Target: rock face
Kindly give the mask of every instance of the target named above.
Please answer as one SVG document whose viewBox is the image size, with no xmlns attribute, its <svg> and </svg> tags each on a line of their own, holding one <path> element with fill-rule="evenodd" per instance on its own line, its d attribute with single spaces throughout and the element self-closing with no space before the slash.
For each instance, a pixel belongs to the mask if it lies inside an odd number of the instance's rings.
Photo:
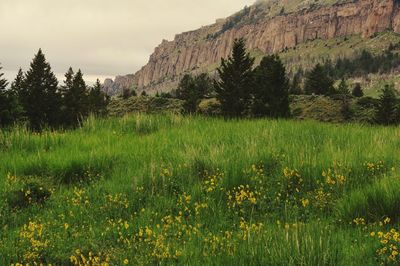
<svg viewBox="0 0 400 266">
<path fill-rule="evenodd" d="M 176 35 L 173 41 L 164 41 L 156 48 L 147 65 L 133 75 L 119 77 L 111 84 L 111 88 L 117 88 L 137 86 L 139 91 L 145 90 L 149 92 L 170 90 L 176 85 L 182 74 L 189 72 L 211 71 L 218 65 L 221 59 L 226 57 L 230 54 L 234 38 L 245 37 L 249 50 L 256 50 L 262 53 L 272 53 L 281 51 L 287 48 L 292 48 L 301 43 L 316 39 L 327 39 L 351 35 L 360 35 L 364 38 L 368 38 L 376 33 L 388 30 L 400 33 L 400 15 L 399 0 L 356 0 L 354 1 L 347 1 L 327 6 L 318 6 L 312 5 L 305 8 L 288 13 L 284 13 L 284 7 L 278 15 L 271 16 L 270 9 L 263 8 L 262 4 L 256 4 L 224 20 L 219 20 L 214 24 L 197 30 Z"/>
</svg>

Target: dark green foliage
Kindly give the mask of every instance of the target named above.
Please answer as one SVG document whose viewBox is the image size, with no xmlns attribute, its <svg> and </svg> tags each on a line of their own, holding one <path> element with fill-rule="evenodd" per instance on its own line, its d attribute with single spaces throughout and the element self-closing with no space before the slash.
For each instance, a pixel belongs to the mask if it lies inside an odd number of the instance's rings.
<svg viewBox="0 0 400 266">
<path fill-rule="evenodd" d="M 60 125 L 61 115 L 61 95 L 58 89 L 58 82 L 56 77 L 52 71 L 50 65 L 46 61 L 45 56 L 40 48 L 38 52 L 35 56 L 25 77 L 22 88 L 20 100 L 26 114 L 30 127 L 34 130 L 40 130 L 44 127 L 48 126 L 52 127 Z"/>
<path fill-rule="evenodd" d="M 21 93 L 23 89 L 24 75 L 24 74 L 21 68 L 20 68 L 17 75 L 15 79 L 12 83 L 11 85 L 11 89 L 15 95 L 19 98 L 21 97 Z"/>
<path fill-rule="evenodd" d="M 380 97 L 378 107 L 376 113 L 376 122 L 383 125 L 390 125 L 394 124 L 398 122 L 397 113 L 398 103 L 395 90 L 394 91 L 393 85 L 385 85 L 385 87 L 382 91 L 382 93 Z"/>
<path fill-rule="evenodd" d="M 259 66 L 254 70 L 255 80 L 253 92 L 253 97 L 252 114 L 256 116 L 267 116 L 276 118 L 279 117 L 288 117 L 290 113 L 289 102 L 288 95 L 289 97 L 289 83 L 286 74 L 286 70 L 279 57 L 275 55 L 267 56 L 263 58 Z"/>
<path fill-rule="evenodd" d="M 371 73 L 388 73 L 400 65 L 400 55 L 394 51 L 392 51 L 389 47 L 383 54 L 379 55 L 375 55 L 363 49 L 358 55 L 351 59 L 347 58 L 341 59 L 343 58 L 338 59 L 334 65 L 331 61 L 326 61 L 323 67 L 329 71 L 331 76 L 336 79 L 340 79 L 345 77 L 358 76 L 365 75 Z"/>
<path fill-rule="evenodd" d="M 371 97 L 363 97 L 359 99 L 358 98 L 357 103 L 358 105 L 364 108 L 377 108 L 379 104 L 379 100 Z"/>
<path fill-rule="evenodd" d="M 194 113 L 197 111 L 198 105 L 202 99 L 206 97 L 206 96 L 212 89 L 212 82 L 208 75 L 203 73 L 197 76 L 195 76 L 188 74 L 185 75 L 180 82 L 176 91 L 176 97 L 181 100 L 185 101 L 184 106 L 184 111 L 187 113 Z"/>
<path fill-rule="evenodd" d="M 20 116 L 22 111 L 18 101 L 17 95 L 15 94 L 13 90 L 11 90 L 7 89 L 8 82 L 4 79 L 1 77 L 5 74 L 1 73 L 0 74 L 0 127 L 12 125 Z M 2 69 L 0 66 L 0 70 Z"/>
<path fill-rule="evenodd" d="M 351 107 L 350 102 L 348 99 L 344 99 L 342 105 L 341 109 L 341 113 L 345 121 L 348 121 L 353 117 L 354 113 Z"/>
<path fill-rule="evenodd" d="M 64 120 L 68 126 L 74 127 L 80 124 L 84 118 L 88 115 L 89 110 L 88 105 L 89 105 L 86 82 L 83 79 L 83 75 L 80 69 L 75 75 L 71 67 L 66 74 L 64 84 L 64 95 L 65 114 Z"/>
<path fill-rule="evenodd" d="M 89 95 L 88 94 L 89 100 L 88 98 L 89 104 L 89 112 L 96 115 L 101 116 L 103 116 L 107 114 L 107 107 L 110 100 L 108 96 L 102 91 L 102 87 L 100 82 L 97 78 L 97 80 L 94 86 L 90 88 Z"/>
<path fill-rule="evenodd" d="M 162 92 L 160 95 L 161 98 L 173 98 L 172 93 L 168 92 Z"/>
<path fill-rule="evenodd" d="M 244 39 L 235 39 L 232 54 L 227 60 L 222 59 L 221 65 L 217 70 L 220 80 L 215 83 L 215 90 L 217 94 L 217 98 L 221 104 L 222 114 L 229 117 L 238 117 L 244 114 L 249 105 L 251 89 L 253 85 L 253 73 L 252 68 L 255 60 L 246 52 L 245 43 Z"/>
<path fill-rule="evenodd" d="M 147 94 L 145 90 L 143 90 L 141 94 L 141 96 L 145 96 L 143 97 L 147 96 Z"/>
<path fill-rule="evenodd" d="M 322 65 L 318 64 L 307 74 L 304 90 L 305 89 L 306 94 L 326 95 L 330 95 L 334 93 L 334 89 L 333 85 L 334 81 L 329 76 L 325 69 Z"/>
<path fill-rule="evenodd" d="M 363 97 L 364 95 L 364 93 L 362 89 L 360 84 L 358 82 L 354 87 L 352 91 L 352 95 L 355 97 Z"/>
<path fill-rule="evenodd" d="M 343 77 L 338 87 L 337 92 L 338 94 L 345 95 L 350 95 L 350 91 L 348 87 L 348 85 L 344 78 Z"/>
<path fill-rule="evenodd" d="M 128 88 L 124 88 L 122 91 L 122 93 L 120 97 L 124 99 L 127 99 L 131 97 L 137 96 L 136 90 L 134 88 L 130 89 Z"/>
</svg>

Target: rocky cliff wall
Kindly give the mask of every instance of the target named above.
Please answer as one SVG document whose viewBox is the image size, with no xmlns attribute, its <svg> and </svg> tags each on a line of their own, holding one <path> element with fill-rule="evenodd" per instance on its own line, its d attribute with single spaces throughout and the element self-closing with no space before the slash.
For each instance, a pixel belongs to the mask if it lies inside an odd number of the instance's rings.
<svg viewBox="0 0 400 266">
<path fill-rule="evenodd" d="M 256 49 L 264 53 L 275 53 L 307 41 L 317 39 L 327 39 L 351 35 L 360 35 L 364 38 L 368 38 L 378 32 L 389 30 L 400 32 L 400 12 L 398 0 L 359 0 L 345 3 L 322 7 L 311 7 L 286 14 L 278 15 L 272 18 L 265 14 L 260 15 L 259 9 L 253 7 L 246 13 L 247 18 L 258 17 L 252 21 L 239 24 L 227 30 L 221 31 L 226 21 L 220 21 L 213 25 L 201 28 L 201 29 L 176 35 L 173 41 L 164 41 L 156 48 L 147 65 L 133 75 L 123 78 L 119 77 L 115 82 L 118 86 L 126 86 L 134 84 L 141 90 L 146 90 L 150 92 L 157 90 L 161 91 L 170 89 L 174 87 L 183 73 L 209 70 L 216 67 L 222 58 L 227 57 L 230 53 L 234 39 L 244 37 L 250 50 Z M 252 14 L 259 11 L 258 15 Z M 119 79 L 124 82 L 119 84 Z"/>
</svg>

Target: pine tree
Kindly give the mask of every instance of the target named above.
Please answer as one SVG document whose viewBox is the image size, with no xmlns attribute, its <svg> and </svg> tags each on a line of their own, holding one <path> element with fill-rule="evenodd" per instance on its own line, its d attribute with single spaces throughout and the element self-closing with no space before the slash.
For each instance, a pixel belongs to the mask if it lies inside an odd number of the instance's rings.
<svg viewBox="0 0 400 266">
<path fill-rule="evenodd" d="M 56 77 L 52 71 L 50 65 L 46 61 L 45 56 L 40 48 L 38 52 L 35 56 L 25 77 L 21 92 L 21 102 L 31 127 L 34 130 L 39 130 L 46 126 L 54 127 L 60 125 L 60 115 L 61 95 L 58 89 L 58 82 Z"/>
<path fill-rule="evenodd" d="M 347 83 L 344 78 L 342 78 L 337 90 L 338 94 L 343 95 L 350 95 L 350 91 L 348 87 Z"/>
<path fill-rule="evenodd" d="M 9 100 L 10 96 L 9 97 L 9 92 L 7 89 L 8 83 L 6 79 L 2 78 L 4 74 L 0 72 L 0 122 L 0 126 L 6 126 L 12 123 L 13 121 L 12 117 L 10 113 L 10 108 L 11 108 Z M 1 72 L 2 67 L 0 65 L 0 70 Z"/>
<path fill-rule="evenodd" d="M 12 109 L 12 116 L 14 121 L 22 120 L 24 116 L 24 110 L 21 103 L 21 96 L 24 84 L 24 74 L 21 68 L 20 68 L 15 79 L 14 80 L 11 85 L 10 96 L 10 100 L 9 100 L 11 107 L 12 105 L 11 111 Z"/>
<path fill-rule="evenodd" d="M 146 97 L 147 95 L 146 91 L 144 89 L 141 94 L 141 96 Z"/>
<path fill-rule="evenodd" d="M 183 107 L 186 113 L 196 113 L 198 105 L 201 99 L 205 98 L 207 94 L 211 91 L 212 84 L 211 80 L 208 75 L 203 73 L 197 76 L 193 76 L 189 74 L 185 75 L 180 82 L 176 91 L 176 97 L 181 100 L 185 101 Z"/>
<path fill-rule="evenodd" d="M 355 97 L 363 97 L 364 95 L 364 93 L 361 87 L 360 83 L 357 83 L 354 87 L 352 91 L 352 95 Z"/>
<path fill-rule="evenodd" d="M 68 125 L 74 127 L 78 125 L 87 116 L 88 112 L 88 102 L 87 87 L 80 69 L 74 76 L 71 67 L 65 76 L 66 78 L 64 82 L 65 86 L 64 98 L 65 110 L 65 118 Z"/>
<path fill-rule="evenodd" d="M 393 87 L 393 85 L 385 85 L 385 86 L 380 97 L 378 106 L 376 114 L 376 119 L 377 123 L 384 125 L 388 125 L 395 124 L 397 121 L 397 111 L 398 101 L 397 103 L 396 93 Z"/>
<path fill-rule="evenodd" d="M 215 89 L 217 96 L 217 98 L 221 104 L 221 110 L 223 115 L 230 117 L 238 117 L 244 114 L 249 105 L 251 96 L 251 90 L 253 83 L 253 73 L 252 69 L 254 61 L 246 51 L 244 39 L 236 39 L 234 42 L 232 54 L 227 60 L 223 59 L 220 66 L 217 70 L 220 80 L 215 83 Z"/>
<path fill-rule="evenodd" d="M 333 94 L 334 93 L 333 80 L 329 77 L 324 68 L 319 64 L 317 64 L 308 74 L 306 80 L 304 89 L 305 89 L 306 94 L 327 95 Z"/>
<path fill-rule="evenodd" d="M 15 79 L 12 83 L 11 85 L 11 89 L 16 96 L 17 94 L 17 97 L 21 97 L 22 92 L 23 88 L 24 78 L 24 74 L 21 68 L 20 68 Z"/>
<path fill-rule="evenodd" d="M 98 78 L 94 86 L 90 89 L 89 94 L 89 112 L 94 114 L 96 115 L 103 116 L 107 114 L 107 106 L 109 102 L 109 98 L 102 90 L 102 86 Z"/>
<path fill-rule="evenodd" d="M 279 57 L 274 55 L 270 56 L 267 56 L 263 58 L 259 66 L 254 70 L 255 76 L 255 81 L 253 93 L 254 101 L 253 99 L 252 111 L 255 116 L 267 116 L 276 118 L 279 117 L 288 117 L 290 113 L 289 102 L 289 83 L 286 74 L 286 70 Z"/>
</svg>

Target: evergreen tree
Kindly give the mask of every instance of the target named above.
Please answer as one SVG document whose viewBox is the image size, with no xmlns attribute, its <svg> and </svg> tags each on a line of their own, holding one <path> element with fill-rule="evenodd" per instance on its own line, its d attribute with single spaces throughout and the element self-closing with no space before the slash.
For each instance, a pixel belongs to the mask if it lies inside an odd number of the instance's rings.
<svg viewBox="0 0 400 266">
<path fill-rule="evenodd" d="M 211 80 L 208 75 L 203 73 L 197 76 L 193 76 L 187 73 L 181 80 L 176 91 L 176 98 L 186 101 L 183 106 L 185 112 L 190 113 L 196 113 L 198 105 L 201 99 L 205 98 L 207 94 L 211 91 L 212 85 Z"/>
<path fill-rule="evenodd" d="M 62 100 L 63 104 L 62 103 L 61 111 L 63 119 L 63 123 L 65 126 L 69 126 L 72 122 L 72 118 L 71 117 L 67 106 L 68 104 L 70 93 L 72 89 L 73 85 L 74 72 L 72 68 L 73 67 L 70 67 L 65 75 L 64 74 L 65 79 L 63 82 L 64 84 L 60 87 L 60 91 L 62 96 Z"/>
<path fill-rule="evenodd" d="M 35 56 L 25 77 L 21 92 L 21 102 L 31 127 L 34 130 L 39 130 L 46 126 L 54 127 L 59 125 L 61 116 L 60 115 L 61 95 L 58 89 L 58 82 L 56 77 L 52 71 L 50 65 L 46 61 L 45 56 L 40 48 L 38 52 Z"/>
<path fill-rule="evenodd" d="M 348 87 L 347 83 L 344 78 L 342 78 L 337 90 L 338 94 L 345 95 L 350 95 L 350 91 Z"/>
<path fill-rule="evenodd" d="M 333 88 L 334 81 L 329 77 L 324 68 L 319 64 L 317 64 L 308 74 L 306 80 L 304 89 L 306 94 L 327 95 L 333 94 L 334 92 L 334 86 Z"/>
<path fill-rule="evenodd" d="M 147 95 L 146 91 L 144 89 L 141 94 L 141 96 L 146 97 Z"/>
<path fill-rule="evenodd" d="M 385 87 L 382 91 L 382 93 L 380 97 L 378 107 L 376 113 L 376 119 L 377 123 L 384 125 L 388 125 L 395 124 L 397 121 L 397 111 L 398 101 L 397 103 L 396 93 L 393 87 L 393 85 L 385 85 Z"/>
<path fill-rule="evenodd" d="M 289 100 L 289 83 L 286 74 L 286 70 L 279 57 L 274 55 L 270 56 L 267 56 L 263 58 L 259 66 L 254 70 L 255 76 L 255 81 L 253 93 L 254 98 L 252 108 L 253 114 L 257 116 L 282 117 L 286 117 L 290 115 Z"/>
<path fill-rule="evenodd" d="M 355 97 L 363 97 L 364 95 L 364 93 L 361 87 L 360 83 L 357 83 L 354 87 L 352 91 L 352 95 Z"/>
<path fill-rule="evenodd" d="M 102 91 L 102 87 L 100 82 L 97 78 L 97 80 L 94 86 L 90 89 L 89 94 L 89 112 L 90 112 L 97 115 L 103 116 L 107 114 L 107 106 L 109 102 L 109 97 Z"/>
<path fill-rule="evenodd" d="M 24 84 L 24 74 L 21 68 L 20 68 L 15 79 L 14 80 L 11 85 L 10 98 L 10 104 L 13 108 L 12 109 L 11 107 L 13 120 L 16 121 L 24 118 L 24 110 L 21 104 L 21 97 Z"/>
<path fill-rule="evenodd" d="M 251 94 L 251 90 L 253 83 L 253 73 L 252 68 L 254 61 L 246 51 L 244 39 L 236 39 L 234 42 L 232 54 L 227 60 L 223 59 L 220 66 L 217 70 L 220 80 L 215 83 L 215 89 L 217 96 L 217 98 L 221 104 L 221 110 L 223 115 L 231 117 L 238 117 L 244 114 L 249 105 Z"/>
<path fill-rule="evenodd" d="M 12 82 L 11 87 L 12 92 L 19 98 L 20 97 L 21 97 L 22 92 L 23 88 L 24 78 L 24 74 L 21 68 L 20 68 L 14 81 Z"/>
<path fill-rule="evenodd" d="M 64 82 L 66 91 L 64 93 L 65 115 L 65 120 L 68 126 L 76 126 L 87 116 L 88 112 L 88 102 L 87 87 L 85 82 L 83 79 L 83 75 L 80 69 L 74 76 L 71 67 L 65 76 L 66 78 Z"/>
<path fill-rule="evenodd" d="M 1 127 L 9 125 L 13 122 L 13 118 L 10 112 L 11 111 L 10 100 L 10 93 L 7 89 L 8 83 L 6 79 L 2 78 L 4 74 L 0 72 L 0 125 Z M 0 70 L 1 72 L 2 67 L 0 65 Z"/>
</svg>

